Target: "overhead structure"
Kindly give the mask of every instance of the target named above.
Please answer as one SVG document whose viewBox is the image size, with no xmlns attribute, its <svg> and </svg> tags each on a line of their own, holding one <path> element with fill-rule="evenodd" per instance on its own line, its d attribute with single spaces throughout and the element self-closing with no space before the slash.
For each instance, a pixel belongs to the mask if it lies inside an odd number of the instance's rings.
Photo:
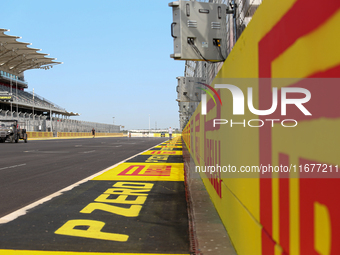
<svg viewBox="0 0 340 255">
<path fill-rule="evenodd" d="M 224 61 L 227 56 L 226 18 L 227 13 L 229 13 L 228 6 L 224 4 L 210 3 L 191 1 L 177 1 L 169 3 L 169 6 L 172 7 L 173 15 L 173 21 L 171 25 L 171 34 L 174 40 L 174 53 L 169 56 L 177 60 L 208 61 Z"/>
<path fill-rule="evenodd" d="M 18 42 L 17 39 L 21 39 L 21 37 L 7 35 L 4 33 L 10 30 L 6 29 L 0 29 L 0 66 L 1 70 L 6 71 L 14 75 L 18 75 L 27 70 L 34 69 L 47 69 L 51 68 L 55 65 L 63 63 L 61 62 L 57 62 L 55 58 L 48 58 L 49 54 L 40 53 L 41 49 L 30 48 L 28 47 L 31 43 Z"/>
<path fill-rule="evenodd" d="M 48 54 L 41 53 L 39 49 L 28 47 L 31 43 L 18 42 L 17 39 L 21 39 L 21 37 L 4 34 L 10 30 L 0 28 L 0 113 L 0 117 L 8 117 L 7 111 L 12 118 L 15 114 L 18 118 L 21 115 L 34 115 L 49 116 L 53 114 L 67 116 L 79 116 L 78 113 L 69 112 L 57 105 L 34 93 L 25 91 L 28 87 L 27 83 L 24 79 L 24 71 L 35 69 L 50 69 L 55 65 L 62 64 L 62 62 L 57 62 L 55 58 L 50 58 Z M 13 104 L 15 107 L 16 113 L 13 111 Z M 6 114 L 3 116 L 4 111 Z"/>
<path fill-rule="evenodd" d="M 204 93 L 204 85 L 207 81 L 207 78 L 195 77 L 177 77 L 178 83 L 176 89 L 177 93 L 177 97 L 176 101 L 178 102 L 180 119 L 180 129 L 183 129 L 201 101 L 201 96 L 202 92 Z"/>
</svg>

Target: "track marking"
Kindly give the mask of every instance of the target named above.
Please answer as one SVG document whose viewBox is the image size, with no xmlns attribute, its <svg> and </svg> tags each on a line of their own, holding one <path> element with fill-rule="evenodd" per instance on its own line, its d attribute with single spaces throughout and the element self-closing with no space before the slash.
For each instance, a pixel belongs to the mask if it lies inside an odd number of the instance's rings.
<svg viewBox="0 0 340 255">
<path fill-rule="evenodd" d="M 60 154 L 71 153 L 68 151 L 44 151 L 36 150 L 32 150 L 30 151 L 23 151 L 26 153 L 34 153 L 49 154 L 54 154 L 52 153 L 56 154 Z"/>
<path fill-rule="evenodd" d="M 47 251 L 27 250 L 4 250 L 0 249 L 0 255 L 63 255 L 61 254 L 70 255 L 142 255 L 190 255 L 188 254 L 176 254 L 170 253 L 172 254 L 156 253 L 117 253 L 115 252 L 111 253 L 103 252 L 105 253 L 99 252 L 82 252 L 62 251 Z"/>
<path fill-rule="evenodd" d="M 127 143 L 119 143 L 122 144 L 137 144 L 134 142 L 129 142 Z"/>
<path fill-rule="evenodd" d="M 50 200 L 63 194 L 64 192 L 69 191 L 78 186 L 92 179 L 115 167 L 136 156 L 149 150 L 155 146 L 153 146 L 149 148 L 128 158 L 109 167 L 97 173 L 86 178 L 67 187 L 56 192 L 37 201 L 28 205 L 0 218 L 0 224 L 4 224 L 9 222 L 17 218 L 26 214 L 29 210 Z"/>
<path fill-rule="evenodd" d="M 9 169 L 18 167 L 23 166 L 27 165 L 26 164 L 26 163 L 22 164 L 6 167 L 2 168 L 0 168 L 0 170 L 2 170 Z"/>
<path fill-rule="evenodd" d="M 114 148 L 118 146 L 116 145 L 110 145 L 112 146 L 108 145 L 106 145 L 100 146 L 102 145 L 96 146 L 85 146 L 87 145 L 83 146 L 83 148 Z"/>
<path fill-rule="evenodd" d="M 80 152 L 78 153 L 85 153 L 83 154 L 95 152 L 95 150 L 90 151 Z"/>
<path fill-rule="evenodd" d="M 144 162 L 140 163 L 136 162 L 127 162 L 119 165 L 109 170 L 93 179 L 93 180 L 108 181 L 164 181 L 184 181 L 184 172 L 183 163 L 166 163 L 162 162 L 158 163 L 150 163 Z"/>
</svg>

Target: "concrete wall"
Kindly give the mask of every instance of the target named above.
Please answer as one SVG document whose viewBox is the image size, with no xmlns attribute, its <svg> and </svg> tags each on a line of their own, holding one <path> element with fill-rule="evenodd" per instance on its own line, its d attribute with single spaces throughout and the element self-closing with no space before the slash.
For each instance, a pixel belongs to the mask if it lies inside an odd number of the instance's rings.
<svg viewBox="0 0 340 255">
<path fill-rule="evenodd" d="M 275 113 L 270 116 L 255 116 L 246 110 L 244 115 L 233 115 L 233 101 L 230 91 L 223 89 L 216 90 L 222 99 L 222 106 L 215 95 L 216 105 L 210 97 L 207 104 L 207 115 L 201 115 L 201 104 L 196 110 L 183 132 L 183 138 L 197 166 L 235 166 L 238 170 L 241 166 L 284 165 L 327 164 L 328 169 L 340 165 L 339 148 L 340 112 L 337 98 L 340 92 L 340 86 L 332 84 L 313 86 L 303 85 L 304 78 L 340 78 L 340 40 L 338 31 L 340 26 L 340 1 L 332 0 L 321 3 L 315 0 L 266 0 L 260 6 L 237 42 L 212 84 L 235 84 L 247 95 L 247 78 L 253 88 L 254 108 L 267 109 L 271 106 L 272 87 L 278 87 L 280 94 L 283 87 L 305 87 L 312 93 L 312 100 L 306 107 L 311 110 L 312 116 L 306 116 L 296 113 L 284 116 Z M 340 254 L 340 202 L 340 179 L 328 176 L 313 176 L 308 173 L 293 172 L 284 174 L 275 173 L 250 175 L 245 178 L 230 178 L 223 173 L 200 173 L 202 179 L 238 253 L 242 255 L 265 254 Z M 272 126 L 255 127 L 230 126 L 230 120 L 240 122 L 244 120 L 265 118 L 286 119 L 297 119 L 298 126 L 291 128 L 283 128 L 279 121 Z M 227 119 L 229 124 L 213 126 L 213 119 Z M 270 78 L 296 78 L 282 81 L 278 84 Z"/>
</svg>

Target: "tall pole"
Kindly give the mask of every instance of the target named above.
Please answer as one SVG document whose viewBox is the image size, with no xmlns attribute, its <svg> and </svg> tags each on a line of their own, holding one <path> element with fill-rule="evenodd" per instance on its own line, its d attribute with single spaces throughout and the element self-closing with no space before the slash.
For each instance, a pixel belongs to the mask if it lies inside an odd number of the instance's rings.
<svg viewBox="0 0 340 255">
<path fill-rule="evenodd" d="M 10 74 L 10 92 L 11 96 L 13 96 L 12 89 L 12 74 Z M 11 99 L 10 106 L 11 114 L 11 118 L 13 118 L 12 100 Z"/>
<path fill-rule="evenodd" d="M 32 107 L 33 111 L 33 120 L 35 120 L 34 115 L 34 87 L 33 89 L 33 109 Z"/>
<path fill-rule="evenodd" d="M 49 131 L 53 132 L 52 125 L 52 116 L 51 103 L 50 105 L 50 128 L 51 130 Z"/>
<path fill-rule="evenodd" d="M 149 115 L 149 135 L 150 133 L 150 113 Z"/>
<path fill-rule="evenodd" d="M 233 25 L 234 37 L 234 41 L 233 46 L 236 43 L 237 39 L 237 26 L 236 13 L 237 15 L 236 11 L 236 7 L 235 0 L 231 0 L 233 1 L 231 2 L 233 6 Z"/>
<path fill-rule="evenodd" d="M 17 84 L 18 76 L 16 76 L 16 104 L 17 118 L 19 121 L 18 110 L 18 88 Z"/>
</svg>

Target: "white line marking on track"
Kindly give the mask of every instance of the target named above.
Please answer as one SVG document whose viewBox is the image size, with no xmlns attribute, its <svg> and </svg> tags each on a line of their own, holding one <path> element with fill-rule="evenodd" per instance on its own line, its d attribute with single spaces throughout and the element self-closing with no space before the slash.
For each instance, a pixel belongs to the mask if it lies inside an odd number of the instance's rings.
<svg viewBox="0 0 340 255">
<path fill-rule="evenodd" d="M 23 164 L 15 165 L 7 167 L 1 168 L 0 169 L 0 170 L 11 169 L 9 168 L 14 168 L 22 166 L 25 166 L 27 164 L 25 163 Z"/>
<path fill-rule="evenodd" d="M 52 199 L 61 195 L 65 192 L 69 191 L 78 186 L 98 176 L 107 171 L 132 158 L 145 152 L 158 145 L 160 144 L 151 147 L 124 160 L 101 171 L 82 180 L 69 186 L 54 193 L 37 201 L 26 206 L 0 218 L 0 224 L 4 224 L 14 220 L 19 217 L 25 215 L 30 210 L 37 206 L 42 204 Z"/>
<path fill-rule="evenodd" d="M 84 154 L 88 153 L 91 153 L 96 151 L 94 150 L 90 151 L 88 151 L 82 152 L 80 153 L 86 153 Z"/>
</svg>

